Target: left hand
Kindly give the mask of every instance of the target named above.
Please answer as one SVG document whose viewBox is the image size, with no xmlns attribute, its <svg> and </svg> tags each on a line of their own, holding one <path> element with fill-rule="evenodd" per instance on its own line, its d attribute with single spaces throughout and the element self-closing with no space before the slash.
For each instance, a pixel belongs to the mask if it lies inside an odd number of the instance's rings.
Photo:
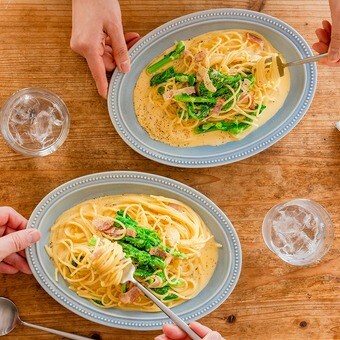
<svg viewBox="0 0 340 340">
<path fill-rule="evenodd" d="M 318 28 L 315 32 L 317 36 L 319 41 L 312 46 L 314 50 L 321 54 L 328 52 L 329 54 L 328 58 L 319 61 L 320 64 L 339 67 L 340 65 L 340 0 L 329 0 L 332 20 L 332 25 L 329 21 L 325 20 L 322 23 L 322 28 Z"/>
<path fill-rule="evenodd" d="M 42 237 L 39 231 L 35 229 L 26 229 L 27 223 L 27 219 L 10 207 L 0 207 L 0 273 L 9 274 L 14 274 L 20 271 L 27 274 L 31 274 L 31 271 L 26 261 L 24 249 L 37 241 Z"/>
</svg>

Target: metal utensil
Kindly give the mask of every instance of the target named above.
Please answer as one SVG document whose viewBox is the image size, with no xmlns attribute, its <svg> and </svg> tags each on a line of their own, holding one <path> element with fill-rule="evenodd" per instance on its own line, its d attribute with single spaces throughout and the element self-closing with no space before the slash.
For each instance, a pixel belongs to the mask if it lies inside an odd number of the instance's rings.
<svg viewBox="0 0 340 340">
<path fill-rule="evenodd" d="M 12 331 L 16 326 L 18 324 L 22 324 L 22 325 L 45 331 L 51 333 L 65 337 L 69 339 L 80 340 L 91 339 L 86 337 L 76 335 L 69 333 L 56 330 L 36 325 L 22 321 L 19 316 L 18 310 L 15 304 L 10 300 L 4 297 L 0 297 L 0 336 L 6 335 Z"/>
<path fill-rule="evenodd" d="M 289 62 L 290 63 L 283 63 L 281 58 L 278 56 L 276 56 L 277 63 L 278 69 L 281 78 L 284 74 L 284 68 L 292 66 L 300 65 L 302 64 L 314 62 L 327 57 L 329 53 L 325 53 L 323 54 L 297 60 Z M 268 58 L 267 57 L 266 62 L 271 62 L 272 60 L 272 58 Z"/>
<path fill-rule="evenodd" d="M 122 278 L 120 283 L 124 283 L 129 281 L 133 283 L 149 298 L 172 320 L 175 324 L 185 332 L 194 340 L 202 340 L 187 324 L 174 313 L 164 304 L 148 290 L 144 286 L 134 279 L 135 266 L 131 263 L 125 270 Z"/>
</svg>

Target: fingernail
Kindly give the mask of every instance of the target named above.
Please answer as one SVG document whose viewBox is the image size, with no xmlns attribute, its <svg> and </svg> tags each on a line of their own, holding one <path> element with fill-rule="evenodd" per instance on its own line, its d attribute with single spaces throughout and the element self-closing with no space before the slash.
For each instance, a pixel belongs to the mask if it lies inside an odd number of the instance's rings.
<svg viewBox="0 0 340 340">
<path fill-rule="evenodd" d="M 339 61 L 340 57 L 340 50 L 336 48 L 331 48 L 329 52 L 328 59 L 329 57 L 329 61 L 334 62 L 335 62 Z"/>
<path fill-rule="evenodd" d="M 214 331 L 214 332 L 209 333 L 204 339 L 209 340 L 221 340 L 222 338 L 220 334 Z"/>
<path fill-rule="evenodd" d="M 125 73 L 129 72 L 130 68 L 130 64 L 128 60 L 125 61 L 120 64 L 120 70 L 124 73 Z"/>
<path fill-rule="evenodd" d="M 39 239 L 40 241 L 41 235 L 40 231 L 36 230 L 38 229 L 28 229 L 28 235 L 27 237 L 30 244 L 32 244 L 38 241 Z"/>
</svg>

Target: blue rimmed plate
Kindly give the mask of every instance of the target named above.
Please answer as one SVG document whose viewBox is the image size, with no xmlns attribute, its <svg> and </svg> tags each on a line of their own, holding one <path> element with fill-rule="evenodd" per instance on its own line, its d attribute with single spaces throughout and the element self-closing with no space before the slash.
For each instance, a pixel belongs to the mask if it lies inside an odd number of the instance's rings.
<svg viewBox="0 0 340 340">
<path fill-rule="evenodd" d="M 146 173 L 125 171 L 117 171 L 94 174 L 74 179 L 58 187 L 41 200 L 33 212 L 28 223 L 28 228 L 38 228 L 42 234 L 42 239 L 36 244 L 26 250 L 27 259 L 34 276 L 45 291 L 59 303 L 73 312 L 91 321 L 113 327 L 140 330 L 150 330 L 161 329 L 162 325 L 170 320 L 161 312 L 151 313 L 113 309 L 101 309 L 69 289 L 66 282 L 59 276 L 59 282 L 55 281 L 54 276 L 55 266 L 43 247 L 49 242 L 50 229 L 60 214 L 77 204 L 89 199 L 102 196 L 128 193 L 158 195 L 177 199 L 194 209 L 202 218 L 214 236 L 216 241 L 223 246 L 219 249 L 217 267 L 208 285 L 194 298 L 172 309 L 187 322 L 200 318 L 210 313 L 224 302 L 234 289 L 240 275 L 242 259 L 240 243 L 236 232 L 231 223 L 221 210 L 205 196 L 197 191 L 179 182 L 163 177 Z"/>
<path fill-rule="evenodd" d="M 218 146 L 205 146 L 186 148 L 174 147 L 152 139 L 144 129 L 139 124 L 134 111 L 133 98 L 134 87 L 142 70 L 156 57 L 179 40 L 184 40 L 211 31 L 230 29 L 240 29 L 257 31 L 269 40 L 273 46 L 281 52 L 287 61 L 293 60 L 312 55 L 311 49 L 299 33 L 281 20 L 262 13 L 244 10 L 226 9 L 216 9 L 190 14 L 171 21 L 150 32 L 133 47 L 130 52 L 131 62 L 131 71 L 127 74 L 123 74 L 117 70 L 113 74 L 109 88 L 108 101 L 108 108 L 112 122 L 122 139 L 133 149 L 142 155 L 154 161 L 173 166 L 196 168 L 217 166 L 234 162 L 250 157 L 268 148 L 292 130 L 302 118 L 311 104 L 316 89 L 316 64 L 312 63 L 290 69 L 291 81 L 291 87 L 283 107 L 268 121 L 243 139 Z"/>
</svg>

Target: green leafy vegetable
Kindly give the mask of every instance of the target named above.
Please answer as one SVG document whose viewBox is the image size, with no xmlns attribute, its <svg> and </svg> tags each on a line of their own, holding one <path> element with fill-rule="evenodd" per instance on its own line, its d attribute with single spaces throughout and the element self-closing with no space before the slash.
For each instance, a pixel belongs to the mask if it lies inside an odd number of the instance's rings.
<svg viewBox="0 0 340 340">
<path fill-rule="evenodd" d="M 175 95 L 174 98 L 177 101 L 188 103 L 205 103 L 216 104 L 216 98 L 211 98 L 195 96 L 192 96 L 185 93 L 177 95 Z"/>
<path fill-rule="evenodd" d="M 103 306 L 103 304 L 101 300 L 92 299 L 92 301 L 99 305 Z"/>
<path fill-rule="evenodd" d="M 154 75 L 150 80 L 150 86 L 153 86 L 158 85 L 164 83 L 175 76 L 176 73 L 173 66 L 170 67 L 162 72 L 159 73 Z"/>
<path fill-rule="evenodd" d="M 96 240 L 98 240 L 94 237 L 91 237 L 89 240 L 89 246 L 95 246 L 96 244 Z"/>
<path fill-rule="evenodd" d="M 231 133 L 233 134 L 237 134 L 244 131 L 245 130 L 251 126 L 247 123 L 239 122 L 236 120 L 233 121 L 229 122 L 221 121 L 223 122 L 210 123 L 202 124 L 195 128 L 194 132 L 197 134 L 209 132 L 218 130 L 222 131 L 226 131 Z"/>
<path fill-rule="evenodd" d="M 165 286 L 160 288 L 153 288 L 151 289 L 157 293 L 157 294 L 161 295 L 165 295 L 170 290 L 170 286 L 168 285 Z"/>
<path fill-rule="evenodd" d="M 193 75 L 189 75 L 182 73 L 176 73 L 175 76 L 175 81 L 178 82 L 188 83 L 188 85 L 193 86 L 195 84 L 196 80 L 195 76 Z"/>
<path fill-rule="evenodd" d="M 170 300 L 173 300 L 178 298 L 178 295 L 176 294 L 168 294 L 167 296 L 162 299 L 166 301 Z"/>
<path fill-rule="evenodd" d="M 160 95 L 163 95 L 165 91 L 165 87 L 164 86 L 160 86 L 157 91 Z"/>
<path fill-rule="evenodd" d="M 176 46 L 175 49 L 166 55 L 160 60 L 150 66 L 146 69 L 149 74 L 156 72 L 158 70 L 168 63 L 174 60 L 179 58 L 184 50 L 185 50 L 185 45 L 183 41 L 179 41 Z"/>
<path fill-rule="evenodd" d="M 122 284 L 121 289 L 122 289 L 122 293 L 126 293 L 127 289 L 127 283 L 126 282 Z"/>
</svg>

